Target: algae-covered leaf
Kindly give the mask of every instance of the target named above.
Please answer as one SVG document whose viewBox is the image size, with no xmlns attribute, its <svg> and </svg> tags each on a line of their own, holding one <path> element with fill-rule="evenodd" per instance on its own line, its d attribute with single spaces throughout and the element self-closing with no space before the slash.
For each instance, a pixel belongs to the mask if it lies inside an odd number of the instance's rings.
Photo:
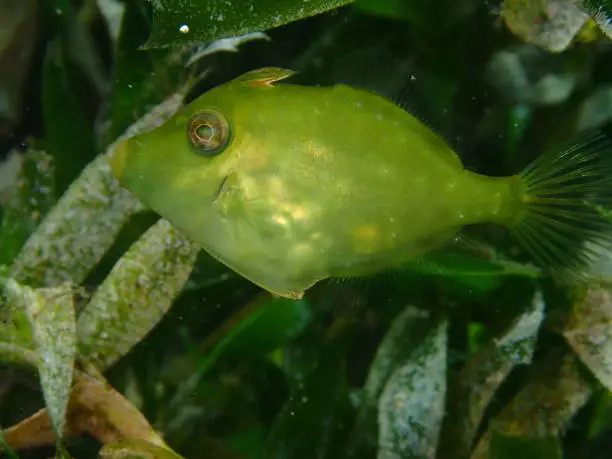
<svg viewBox="0 0 612 459">
<path fill-rule="evenodd" d="M 564 337 L 582 361 L 592 372 L 607 390 L 612 391 L 612 293 L 609 288 L 603 286 L 591 285 L 578 295 L 574 301 L 572 312 L 563 332 Z"/>
<path fill-rule="evenodd" d="M 502 7 L 501 14 L 508 28 L 516 35 L 527 42 L 533 43 L 551 52 L 560 52 L 565 50 L 571 43 L 578 32 L 589 19 L 589 15 L 582 9 L 580 0 L 505 0 Z"/>
<path fill-rule="evenodd" d="M 75 324 L 75 313 L 71 287 L 67 284 L 58 287 L 34 289 L 28 286 L 22 285 L 9 278 L 4 283 L 4 291 L 11 307 L 25 311 L 29 316 L 35 348 L 39 357 L 38 370 L 46 405 L 51 417 L 55 431 L 61 437 L 65 420 L 65 414 L 72 383 L 73 370 L 76 351 Z"/>
<path fill-rule="evenodd" d="M 532 369 L 530 380 L 490 423 L 486 432 L 480 439 L 470 459 L 489 459 L 493 432 L 498 432 L 508 436 L 527 438 L 546 439 L 559 437 L 568 426 L 575 414 L 585 405 L 592 393 L 592 387 L 585 378 L 575 356 L 553 349 L 546 358 Z"/>
<path fill-rule="evenodd" d="M 125 354 L 137 343 L 160 321 L 181 291 L 191 272 L 200 249 L 166 221 L 162 219 L 149 229 L 128 251 L 117 263 L 104 281 L 97 290 L 79 317 L 77 328 L 80 353 L 85 360 L 94 364 L 99 369 L 105 369 Z"/>
<path fill-rule="evenodd" d="M 50 156 L 44 152 L 30 149 L 26 154 L 21 164 L 21 169 L 16 181 L 13 183 L 8 202 L 3 207 L 3 215 L 0 227 L 0 264 L 10 264 L 13 260 L 29 236 L 36 228 L 55 202 L 52 160 Z"/>
<path fill-rule="evenodd" d="M 122 226 L 131 214 L 137 202 L 126 190 L 122 190 L 112 174 L 105 155 L 101 155 L 88 165 L 44 219 L 22 248 L 11 267 L 11 276 L 20 282 L 35 286 L 55 286 L 67 281 L 77 284 L 81 283 L 113 243 Z"/>
<path fill-rule="evenodd" d="M 378 404 L 380 396 L 387 382 L 394 372 L 401 368 L 415 348 L 422 342 L 435 324 L 437 319 L 427 312 L 416 308 L 412 306 L 408 306 L 393 320 L 389 329 L 378 348 L 370 368 L 364 388 L 363 394 L 354 429 L 350 437 L 349 450 L 350 455 L 355 455 L 358 450 L 367 449 L 370 454 L 374 454 L 378 441 L 377 420 Z"/>
<path fill-rule="evenodd" d="M 378 409 L 379 438 L 378 459 L 422 458 L 426 459 L 433 458 L 438 447 L 438 442 L 444 414 L 446 387 L 448 324 L 444 319 L 431 329 L 425 338 L 412 352 L 405 362 L 394 372 L 386 383 L 380 398 Z"/>
<path fill-rule="evenodd" d="M 129 439 L 108 444 L 103 447 L 99 456 L 102 459 L 181 459 L 182 457 L 172 451 L 167 449 L 140 439 Z"/>
<path fill-rule="evenodd" d="M 544 317 L 544 303 L 541 292 L 538 291 L 529 305 L 502 334 L 496 337 L 468 359 L 458 375 L 449 393 L 450 400 L 448 415 L 444 430 L 446 441 L 442 447 L 444 452 L 457 453 L 461 456 L 468 456 L 484 414 L 496 391 L 516 365 L 526 365 L 531 363 L 536 346 L 538 333 Z"/>
<path fill-rule="evenodd" d="M 348 333 L 344 331 L 325 342 L 321 349 L 320 359 L 315 369 L 296 385 L 282 409 L 275 419 L 268 436 L 263 457 L 270 459 L 321 459 L 343 457 L 338 440 L 343 438 L 348 407 L 347 386 L 344 361 Z"/>
<path fill-rule="evenodd" d="M 160 47 L 190 43 L 197 43 L 269 29 L 302 19 L 348 4 L 353 0 L 234 0 L 230 1 L 218 0 L 149 0 L 153 8 L 154 20 L 151 34 L 145 47 Z"/>
<path fill-rule="evenodd" d="M 58 195 L 62 193 L 78 175 L 87 163 L 94 159 L 96 152 L 96 146 L 93 129 L 93 124 L 88 120 L 78 97 L 78 91 L 75 91 L 77 77 L 70 72 L 71 68 L 65 51 L 59 39 L 48 44 L 44 63 L 42 107 L 45 126 L 45 141 L 46 149 L 53 157 L 55 169 L 55 183 Z"/>
<path fill-rule="evenodd" d="M 493 432 L 490 447 L 489 459 L 514 459 L 518 458 L 531 459 L 562 459 L 561 447 L 559 439 L 554 437 L 550 438 L 535 438 L 513 437 L 497 432 Z"/>
</svg>

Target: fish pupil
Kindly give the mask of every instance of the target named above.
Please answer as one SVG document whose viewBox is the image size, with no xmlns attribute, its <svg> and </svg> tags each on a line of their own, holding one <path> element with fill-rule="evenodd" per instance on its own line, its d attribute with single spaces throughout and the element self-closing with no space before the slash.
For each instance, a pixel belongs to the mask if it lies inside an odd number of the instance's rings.
<svg viewBox="0 0 612 459">
<path fill-rule="evenodd" d="M 196 135 L 202 143 L 209 142 L 212 140 L 215 135 L 215 128 L 211 124 L 207 123 L 201 125 L 196 128 Z"/>
<path fill-rule="evenodd" d="M 191 143 L 199 153 L 208 156 L 218 155 L 228 145 L 230 134 L 229 123 L 221 114 L 213 110 L 205 110 L 193 116 L 189 122 L 188 131 L 188 136 Z"/>
</svg>

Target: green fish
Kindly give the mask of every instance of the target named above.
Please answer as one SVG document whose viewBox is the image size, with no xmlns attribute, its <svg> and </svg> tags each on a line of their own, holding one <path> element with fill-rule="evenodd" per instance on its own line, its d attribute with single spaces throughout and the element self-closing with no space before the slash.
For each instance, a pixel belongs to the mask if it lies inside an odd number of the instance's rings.
<svg viewBox="0 0 612 459">
<path fill-rule="evenodd" d="M 563 279 L 578 277 L 598 246 L 609 245 L 612 226 L 590 203 L 607 203 L 598 195 L 612 189 L 612 149 L 607 138 L 596 134 L 563 152 L 544 155 L 520 174 L 507 177 L 489 177 L 468 171 L 447 143 L 418 119 L 389 100 L 371 92 L 341 84 L 323 87 L 278 83 L 294 74 L 290 69 L 266 68 L 252 71 L 207 92 L 177 112 L 161 126 L 118 143 L 110 157 L 111 168 L 122 185 L 221 262 L 264 289 L 286 298 L 300 298 L 312 285 L 326 278 L 365 276 L 412 261 L 452 240 L 463 226 L 491 222 L 510 228 L 538 262 Z"/>
</svg>

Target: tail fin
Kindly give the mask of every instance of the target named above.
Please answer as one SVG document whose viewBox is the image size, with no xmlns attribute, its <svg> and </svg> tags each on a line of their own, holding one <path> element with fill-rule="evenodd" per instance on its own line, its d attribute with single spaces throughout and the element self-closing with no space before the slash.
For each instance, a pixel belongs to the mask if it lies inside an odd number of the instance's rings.
<svg viewBox="0 0 612 459">
<path fill-rule="evenodd" d="M 612 250 L 612 141 L 604 132 L 591 133 L 561 153 L 542 155 L 520 174 L 527 188 L 524 200 L 526 207 L 525 215 L 512 230 L 522 244 L 531 254 L 539 265 L 559 280 L 574 282 L 590 277 L 589 268 L 608 250 Z"/>
</svg>

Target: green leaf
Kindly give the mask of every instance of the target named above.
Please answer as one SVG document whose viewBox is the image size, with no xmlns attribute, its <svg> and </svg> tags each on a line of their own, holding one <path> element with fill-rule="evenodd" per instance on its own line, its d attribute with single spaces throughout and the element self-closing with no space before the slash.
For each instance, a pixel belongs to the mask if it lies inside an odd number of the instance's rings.
<svg viewBox="0 0 612 459">
<path fill-rule="evenodd" d="M 422 35 L 433 34 L 438 34 L 448 25 L 456 21 L 469 12 L 473 6 L 468 2 L 459 0 L 438 0 L 434 1 L 428 0 L 356 0 L 355 7 L 367 13 L 398 20 L 405 21 Z M 457 7 L 457 3 L 461 3 L 461 6 Z M 439 13 L 444 10 L 444 14 Z"/>
<path fill-rule="evenodd" d="M 321 459 L 342 457 L 342 451 L 339 444 L 344 435 L 343 429 L 347 420 L 348 402 L 344 360 L 347 333 L 340 333 L 340 335 L 326 343 L 322 347 L 318 365 L 293 391 L 272 425 L 267 441 L 264 457 L 270 459 Z"/>
<path fill-rule="evenodd" d="M 505 277 L 512 276 L 528 278 L 540 278 L 540 270 L 535 267 L 502 260 L 488 260 L 457 251 L 447 250 L 428 254 L 423 259 L 408 265 L 411 270 L 428 276 L 444 277 L 461 286 L 483 293 L 487 293 L 500 286 Z"/>
<path fill-rule="evenodd" d="M 589 422 L 588 435 L 589 439 L 595 439 L 602 435 L 606 435 L 612 428 L 612 392 L 602 391 L 596 394 L 594 405 L 595 407 L 595 411 Z"/>
<path fill-rule="evenodd" d="M 235 0 L 231 2 L 220 0 L 199 1 L 195 0 L 149 0 L 153 8 L 154 20 L 151 35 L 144 47 L 162 47 L 173 45 L 204 42 L 226 37 L 241 35 L 251 32 L 266 30 L 315 15 L 349 3 L 353 0 Z"/>
<path fill-rule="evenodd" d="M 498 432 L 494 432 L 492 436 L 489 459 L 514 459 L 518 458 L 525 459 L 561 459 L 562 455 L 560 441 L 556 438 L 528 438 L 508 436 Z"/>
<path fill-rule="evenodd" d="M 55 202 L 53 172 L 51 157 L 42 151 L 29 150 L 23 160 L 18 178 L 14 184 L 8 201 L 3 207 L 4 212 L 0 228 L 0 264 L 10 264 L 32 232 L 36 229 L 42 219 L 48 212 Z"/>
<path fill-rule="evenodd" d="M 223 356 L 232 352 L 264 355 L 297 336 L 304 330 L 311 321 L 312 315 L 309 304 L 306 300 L 291 300 L 283 298 L 275 298 L 263 303 L 259 299 L 247 306 L 234 317 L 220 327 L 221 332 L 230 329 L 198 364 L 198 368 L 195 374 L 181 386 L 170 403 L 174 406 L 182 406 L 201 380 Z"/>
<path fill-rule="evenodd" d="M 181 49 L 143 50 L 138 48 L 146 41 L 149 30 L 150 24 L 141 2 L 126 2 L 120 34 L 117 45 L 113 92 L 110 99 L 109 117 L 110 121 L 106 135 L 106 143 L 112 142 L 120 135 L 137 119 L 147 114 L 151 108 L 151 104 L 156 104 L 180 87 L 186 75 L 184 64 L 184 54 Z"/>
<path fill-rule="evenodd" d="M 434 457 L 437 447 L 444 414 L 446 392 L 447 346 L 448 322 L 442 321 L 433 328 L 399 368 L 395 370 L 385 385 L 378 404 L 379 445 L 377 458 L 381 459 L 422 458 L 424 459 Z"/>
<path fill-rule="evenodd" d="M 128 191 L 122 189 L 111 174 L 107 159 L 103 154 L 90 163 L 48 214 L 24 245 L 11 267 L 11 276 L 20 282 L 35 286 L 53 286 L 69 281 L 76 285 L 81 283 L 113 243 L 122 226 L 129 217 L 137 203 Z"/>
<path fill-rule="evenodd" d="M 266 354 L 299 335 L 311 321 L 312 315 L 308 302 L 304 300 L 291 300 L 283 298 L 274 298 L 262 306 L 231 330 L 215 348 L 209 358 L 219 357 L 224 353 L 235 351 L 240 352 L 254 352 L 260 354 Z"/>
<path fill-rule="evenodd" d="M 27 313 L 30 320 L 36 352 L 39 356 L 38 369 L 45 402 L 58 437 L 62 437 L 67 404 L 71 389 L 76 348 L 75 323 L 75 313 L 71 288 L 67 283 L 59 287 L 35 289 L 18 283 L 14 280 L 9 278 L 4 281 L 4 291 L 11 306 Z"/>
<path fill-rule="evenodd" d="M 575 352 L 600 382 L 608 391 L 612 391 L 612 291 L 604 286 L 591 285 L 574 300 L 572 312 L 563 332 L 564 337 Z"/>
<path fill-rule="evenodd" d="M 96 147 L 92 123 L 88 121 L 75 91 L 77 79 L 70 71 L 71 67 L 60 41 L 56 39 L 48 45 L 44 63 L 43 78 L 42 108 L 45 126 L 45 139 L 46 149 L 52 156 L 54 160 L 57 192 L 61 194 L 79 174 L 85 165 L 96 156 Z"/>
<path fill-rule="evenodd" d="M 163 317 L 181 291 L 192 270 L 200 248 L 186 238 L 166 221 L 162 219 L 149 229 L 116 264 L 111 272 L 97 290 L 79 317 L 77 328 L 80 353 L 85 360 L 94 364 L 99 370 L 104 370 L 125 354 L 137 343 L 142 340 Z"/>
<path fill-rule="evenodd" d="M 39 1 L 33 0 L 25 1 L 4 1 L 0 3 L 0 60 L 2 64 L 0 72 L 0 128 L 4 135 L 12 130 L 22 117 L 24 110 L 24 98 L 26 91 L 32 91 L 28 86 L 29 81 L 28 72 L 39 37 L 37 32 L 40 27 Z"/>
<path fill-rule="evenodd" d="M 447 455 L 456 454 L 460 457 L 468 456 L 486 410 L 498 389 L 512 370 L 518 365 L 527 365 L 531 363 L 536 346 L 538 334 L 544 317 L 544 303 L 541 292 L 538 291 L 527 308 L 516 317 L 508 329 L 488 342 L 480 351 L 469 358 L 455 379 L 449 394 L 449 405 L 444 432 L 446 440 L 442 446 L 442 453 Z"/>
</svg>

